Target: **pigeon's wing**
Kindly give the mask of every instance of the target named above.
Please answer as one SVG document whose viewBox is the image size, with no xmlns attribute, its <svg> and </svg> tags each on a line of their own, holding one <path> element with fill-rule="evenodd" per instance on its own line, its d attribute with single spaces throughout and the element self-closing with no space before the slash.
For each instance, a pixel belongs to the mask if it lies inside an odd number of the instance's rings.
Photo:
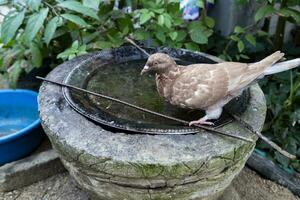
<svg viewBox="0 0 300 200">
<path fill-rule="evenodd" d="M 234 95 L 235 93 L 239 93 L 260 77 L 263 77 L 265 70 L 270 67 L 284 56 L 284 54 L 278 51 L 260 61 L 252 64 L 239 63 L 235 62 L 226 62 L 217 64 L 218 66 L 219 67 L 224 69 L 228 78 L 228 93 Z"/>
<path fill-rule="evenodd" d="M 216 65 L 206 64 L 195 64 L 183 68 L 180 76 L 175 80 L 173 84 L 171 97 L 170 102 L 175 105 L 179 105 L 182 107 L 186 107 L 194 109 L 196 108 L 200 109 L 204 109 L 214 104 L 221 99 L 227 95 L 228 87 L 228 78 L 226 70 Z"/>
</svg>

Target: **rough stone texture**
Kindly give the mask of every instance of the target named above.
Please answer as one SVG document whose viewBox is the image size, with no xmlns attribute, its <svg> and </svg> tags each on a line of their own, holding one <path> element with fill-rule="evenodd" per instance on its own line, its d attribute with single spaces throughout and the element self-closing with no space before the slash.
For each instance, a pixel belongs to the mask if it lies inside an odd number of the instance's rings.
<svg viewBox="0 0 300 200">
<path fill-rule="evenodd" d="M 88 200 L 90 199 L 86 193 L 78 188 L 71 178 L 66 172 L 62 174 L 56 175 L 24 188 L 19 188 L 16 190 L 9 192 L 0 193 L 0 200 Z M 270 181 L 264 179 L 259 176 L 254 172 L 248 169 L 249 168 L 244 168 L 240 174 L 233 180 L 231 185 L 227 188 L 219 200 L 299 200 L 299 198 L 293 195 L 289 190 Z"/>
<path fill-rule="evenodd" d="M 53 150 L 48 150 L 43 152 L 35 154 L 20 160 L 13 162 L 7 164 L 0 167 L 0 191 L 10 191 L 22 187 L 29 185 L 33 183 L 62 172 L 66 170 L 61 163 L 56 152 Z"/>
<path fill-rule="evenodd" d="M 65 166 L 81 187 L 86 190 L 94 197 L 107 200 L 112 199 L 181 199 L 202 199 L 209 200 L 218 198 L 236 175 L 240 172 L 253 149 L 257 138 L 251 133 L 236 122 L 231 123 L 221 128 L 221 130 L 253 139 L 253 143 L 246 142 L 216 135 L 202 131 L 198 134 L 192 135 L 152 135 L 113 133 L 105 130 L 72 110 L 64 99 L 60 87 L 46 83 L 40 87 L 39 102 L 39 107 L 42 124 L 54 147 L 59 154 Z M 250 88 L 251 97 L 248 108 L 241 117 L 256 130 L 261 130 L 264 121 L 266 108 L 263 93 L 256 84 Z M 77 65 L 89 58 L 91 59 L 91 55 L 87 55 L 72 60 L 54 69 L 47 77 L 52 80 L 62 82 L 65 76 Z M 99 56 L 104 55 L 113 57 L 115 53 L 107 52 L 101 55 L 96 54 L 92 56 Z M 203 56 L 203 54 L 195 54 L 195 56 Z"/>
</svg>

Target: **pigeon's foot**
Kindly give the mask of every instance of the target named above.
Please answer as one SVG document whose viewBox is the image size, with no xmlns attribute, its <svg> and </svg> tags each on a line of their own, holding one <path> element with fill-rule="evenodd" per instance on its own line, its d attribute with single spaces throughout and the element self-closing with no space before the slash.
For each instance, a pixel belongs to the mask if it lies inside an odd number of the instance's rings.
<svg viewBox="0 0 300 200">
<path fill-rule="evenodd" d="M 201 119 L 194 121 L 189 122 L 189 126 L 196 125 L 207 125 L 212 126 L 215 124 L 213 122 L 209 122 L 202 118 Z"/>
</svg>

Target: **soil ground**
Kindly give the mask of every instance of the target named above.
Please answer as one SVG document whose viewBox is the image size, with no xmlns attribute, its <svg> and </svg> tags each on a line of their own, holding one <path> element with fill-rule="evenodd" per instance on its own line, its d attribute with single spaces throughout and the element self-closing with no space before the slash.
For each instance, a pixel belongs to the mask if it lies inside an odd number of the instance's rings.
<svg viewBox="0 0 300 200">
<path fill-rule="evenodd" d="M 239 175 L 234 180 L 229 188 L 225 191 L 223 200 L 300 200 L 300 198 L 294 195 L 288 189 L 277 184 L 269 180 L 264 179 L 255 172 L 245 167 Z"/>
</svg>

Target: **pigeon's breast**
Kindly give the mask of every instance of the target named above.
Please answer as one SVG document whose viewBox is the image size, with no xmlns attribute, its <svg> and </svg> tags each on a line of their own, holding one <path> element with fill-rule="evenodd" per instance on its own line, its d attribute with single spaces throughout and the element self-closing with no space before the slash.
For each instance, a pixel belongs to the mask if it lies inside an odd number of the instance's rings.
<svg viewBox="0 0 300 200">
<path fill-rule="evenodd" d="M 169 77 L 162 75 L 157 75 L 156 78 L 157 92 L 158 90 L 159 95 L 165 99 L 165 100 L 170 102 L 171 98 L 172 89 L 173 79 L 172 81 Z"/>
</svg>

